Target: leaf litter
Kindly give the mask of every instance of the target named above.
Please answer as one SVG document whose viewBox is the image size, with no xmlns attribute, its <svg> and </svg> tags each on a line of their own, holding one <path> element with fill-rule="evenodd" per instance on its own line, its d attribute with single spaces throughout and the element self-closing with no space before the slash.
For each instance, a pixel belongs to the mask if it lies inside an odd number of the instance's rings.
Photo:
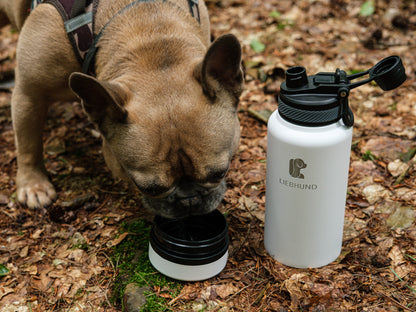
<svg viewBox="0 0 416 312">
<path fill-rule="evenodd" d="M 166 310 L 177 311 L 365 311 L 416 311 L 416 226 L 415 222 L 416 188 L 414 157 L 416 130 L 416 32 L 416 3 L 412 1 L 304 0 L 299 1 L 279 0 L 217 0 L 207 2 L 210 11 L 213 37 L 232 31 L 241 40 L 246 71 L 246 87 L 241 99 L 239 114 L 242 135 L 239 150 L 234 158 L 227 178 L 228 190 L 219 209 L 226 214 L 229 225 L 230 255 L 227 266 L 218 276 L 203 282 L 185 283 L 178 296 L 166 298 Z M 0 163 L 0 311 L 120 311 L 121 306 L 114 306 L 109 302 L 118 264 L 111 261 L 112 248 L 128 237 L 129 233 L 119 234 L 120 224 L 136 218 L 153 219 L 141 208 L 140 195 L 120 181 L 114 181 L 105 166 L 100 149 L 100 140 L 78 103 L 63 103 L 52 107 L 45 131 L 46 166 L 58 191 L 59 199 L 50 209 L 30 210 L 15 203 L 16 155 L 10 113 L 10 91 L 0 92 L 0 144 L 2 157 Z M 316 269 L 294 269 L 278 263 L 267 254 L 263 246 L 267 137 L 267 118 L 277 107 L 276 99 L 287 68 L 297 65 L 306 67 L 309 74 L 340 68 L 351 72 L 364 70 L 388 55 L 400 55 L 406 68 L 408 79 L 401 88 L 385 93 L 372 84 L 351 92 L 350 100 L 356 119 L 353 142 L 345 219 L 343 248 L 339 259 L 324 267 Z M 0 31 L 0 46 L 1 72 L 8 72 L 14 68 L 17 34 L 6 27 Z M 169 292 L 155 288 L 151 291 L 165 297 Z"/>
</svg>

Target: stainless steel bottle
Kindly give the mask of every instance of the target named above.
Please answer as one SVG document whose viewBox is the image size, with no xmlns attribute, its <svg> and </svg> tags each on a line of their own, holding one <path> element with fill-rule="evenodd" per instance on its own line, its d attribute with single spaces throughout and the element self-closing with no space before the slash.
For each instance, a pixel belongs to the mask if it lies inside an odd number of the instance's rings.
<svg viewBox="0 0 416 312">
<path fill-rule="evenodd" d="M 265 247 L 275 259 L 286 265 L 299 268 L 318 267 L 328 264 L 336 259 L 341 251 L 351 143 L 354 118 L 348 104 L 348 96 L 351 89 L 373 80 L 384 90 L 390 90 L 400 85 L 406 78 L 403 65 L 399 57 L 393 56 L 383 60 L 366 72 L 349 76 L 342 70 L 337 69 L 335 73 L 320 73 L 307 77 L 305 67 L 292 67 L 286 71 L 286 81 L 281 84 L 278 110 L 271 115 L 268 124 L 267 175 L 266 188 Z M 367 74 L 370 78 L 354 83 L 350 80 Z"/>
</svg>

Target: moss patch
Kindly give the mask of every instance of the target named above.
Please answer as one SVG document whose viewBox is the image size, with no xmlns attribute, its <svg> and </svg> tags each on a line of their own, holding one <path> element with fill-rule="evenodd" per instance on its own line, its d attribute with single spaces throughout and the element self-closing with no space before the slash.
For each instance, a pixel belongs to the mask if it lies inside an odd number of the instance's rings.
<svg viewBox="0 0 416 312">
<path fill-rule="evenodd" d="M 145 312 L 170 311 L 172 310 L 167 306 L 167 302 L 179 294 L 182 287 L 181 283 L 164 276 L 154 269 L 149 260 L 148 255 L 149 234 L 151 225 L 143 220 L 136 220 L 129 223 L 123 223 L 121 227 L 120 234 L 129 233 L 121 243 L 114 247 L 112 257 L 112 261 L 118 273 L 114 284 L 113 293 L 111 300 L 114 305 L 123 305 L 123 296 L 125 287 L 130 283 L 135 283 L 140 286 L 147 286 L 155 291 L 148 293 L 147 302 L 146 306 L 141 310 Z M 157 292 L 162 295 L 156 295 Z"/>
</svg>

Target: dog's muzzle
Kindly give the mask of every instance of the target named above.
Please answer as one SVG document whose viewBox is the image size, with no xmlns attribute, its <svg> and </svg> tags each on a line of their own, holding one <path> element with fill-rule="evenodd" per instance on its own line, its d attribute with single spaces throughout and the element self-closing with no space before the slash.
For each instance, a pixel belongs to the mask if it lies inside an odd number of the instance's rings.
<svg viewBox="0 0 416 312">
<path fill-rule="evenodd" d="M 194 182 L 186 180 L 183 180 L 178 183 L 176 187 L 168 196 L 161 198 L 156 198 L 148 196 L 143 196 L 143 202 L 146 208 L 158 215 L 168 218 L 179 218 L 194 215 L 199 215 L 208 213 L 217 208 L 221 201 L 226 188 L 225 181 L 222 181 L 214 187 L 206 188 Z"/>
</svg>

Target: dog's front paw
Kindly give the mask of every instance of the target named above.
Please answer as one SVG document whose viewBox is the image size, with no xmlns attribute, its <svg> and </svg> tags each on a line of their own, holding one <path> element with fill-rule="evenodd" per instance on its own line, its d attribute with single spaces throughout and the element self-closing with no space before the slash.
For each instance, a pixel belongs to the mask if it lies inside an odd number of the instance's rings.
<svg viewBox="0 0 416 312">
<path fill-rule="evenodd" d="M 54 187 L 49 181 L 47 177 L 42 173 L 32 173 L 30 177 L 26 175 L 18 175 L 17 182 L 17 200 L 21 203 L 31 208 L 47 207 L 52 204 L 56 197 L 56 193 Z"/>
</svg>

